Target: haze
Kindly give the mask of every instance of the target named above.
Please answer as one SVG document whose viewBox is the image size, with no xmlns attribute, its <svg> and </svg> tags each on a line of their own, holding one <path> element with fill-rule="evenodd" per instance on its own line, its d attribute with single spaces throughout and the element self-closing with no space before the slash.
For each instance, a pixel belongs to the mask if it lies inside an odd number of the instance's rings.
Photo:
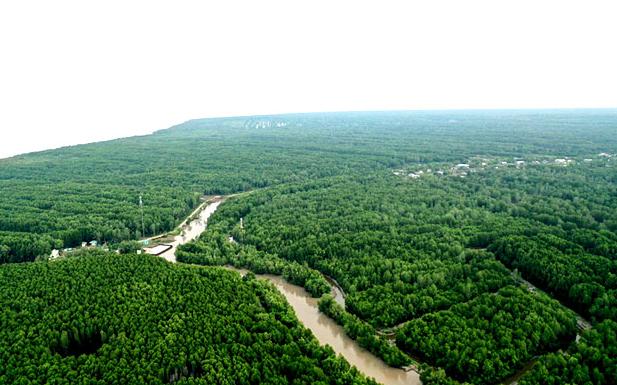
<svg viewBox="0 0 617 385">
<path fill-rule="evenodd" d="M 189 2 L 117 1 L 96 2 L 70 1 L 25 1 L 0 3 L 0 126 L 2 131 L 0 158 L 24 152 L 151 132 L 192 118 L 307 111 L 417 109 L 589 107 L 617 107 L 617 54 L 614 48 L 616 7 L 612 1 L 465 1 L 410 2 L 406 1 L 262 1 Z"/>
</svg>

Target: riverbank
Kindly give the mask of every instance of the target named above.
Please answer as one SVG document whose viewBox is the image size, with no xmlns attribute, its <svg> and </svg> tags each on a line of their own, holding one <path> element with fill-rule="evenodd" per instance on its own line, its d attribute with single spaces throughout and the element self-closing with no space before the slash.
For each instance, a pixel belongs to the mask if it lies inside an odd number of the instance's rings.
<svg viewBox="0 0 617 385">
<path fill-rule="evenodd" d="M 326 314 L 320 311 L 318 299 L 313 297 L 302 287 L 289 283 L 283 276 L 266 274 L 256 274 L 258 278 L 270 281 L 286 299 L 303 325 L 308 328 L 322 345 L 330 345 L 336 353 L 341 355 L 351 364 L 355 366 L 363 373 L 386 385 L 393 384 L 407 384 L 412 385 L 421 384 L 419 374 L 412 368 L 408 371 L 389 366 L 379 357 L 389 357 L 381 354 L 381 350 L 375 351 L 369 343 L 370 351 L 363 348 L 358 342 L 351 337 L 357 338 L 353 333 L 349 335 L 346 331 L 348 325 L 342 326 Z M 204 207 L 192 221 L 185 221 L 185 225 L 182 229 L 182 235 L 176 237 L 174 248 L 166 255 L 161 255 L 166 259 L 172 262 L 176 262 L 176 247 L 195 239 L 206 229 L 208 218 L 217 210 L 219 206 L 227 197 L 215 197 L 218 199 L 210 200 L 208 205 Z M 345 293 L 337 282 L 331 277 L 323 276 L 326 280 L 336 302 L 344 308 L 345 304 Z M 506 383 L 515 382 L 534 365 L 530 362 L 508 379 Z M 392 340 L 397 329 L 401 327 L 404 323 L 377 333 Z M 207 265 L 229 263 L 244 267 L 245 263 L 220 260 L 210 260 L 206 259 L 203 264 Z M 202 240 L 203 245 L 221 241 L 214 238 L 210 239 L 206 236 Z M 226 268 L 234 270 L 241 274 L 245 274 L 248 270 L 232 268 L 228 265 Z M 273 271 L 256 269 L 258 271 L 271 273 Z M 189 260 L 181 259 L 182 262 L 194 263 Z M 328 287 L 323 282 L 324 290 Z M 262 261 L 261 257 L 257 255 L 258 259 Z M 321 292 L 314 295 L 320 296 Z M 226 234 L 222 232 L 221 237 Z"/>
<path fill-rule="evenodd" d="M 226 196 L 215 195 L 213 196 L 206 196 L 201 198 L 202 202 L 177 226 L 172 230 L 149 237 L 138 240 L 143 243 L 146 242 L 158 241 L 167 239 L 181 234 L 183 228 L 190 222 L 196 219 L 200 212 L 206 208 L 209 204 L 218 199 L 225 199 Z M 155 244 L 159 242 L 154 242 Z"/>
<path fill-rule="evenodd" d="M 390 367 L 385 362 L 362 347 L 347 335 L 344 328 L 326 315 L 319 311 L 318 298 L 314 298 L 302 287 L 289 283 L 281 276 L 264 274 L 256 276 L 260 279 L 265 279 L 272 283 L 286 299 L 295 312 L 296 316 L 303 325 L 308 328 L 322 345 L 328 345 L 362 373 L 385 385 L 421 385 L 420 377 L 417 372 Z M 206 229 L 208 219 L 229 196 L 219 196 L 204 203 L 182 224 L 182 234 L 175 236 L 171 249 L 159 256 L 173 263 L 177 262 L 175 254 L 178 246 L 189 242 L 195 239 Z M 344 306 L 345 296 L 343 290 L 331 277 L 329 283 L 336 301 Z M 228 266 L 224 268 L 236 271 L 241 274 L 245 274 L 249 271 Z M 192 216 L 193 220 L 189 221 Z"/>
<path fill-rule="evenodd" d="M 421 385 L 419 374 L 414 371 L 408 371 L 391 367 L 365 349 L 359 346 L 357 342 L 348 336 L 343 327 L 319 310 L 318 299 L 313 297 L 303 288 L 289 283 L 280 276 L 265 274 L 257 274 L 256 278 L 267 280 L 275 286 L 291 306 L 299 319 L 304 326 L 311 330 L 313 334 L 322 345 L 329 345 L 338 354 L 342 355 L 349 363 L 357 368 L 364 374 L 385 385 Z M 246 274 L 249 270 L 225 266 L 229 270 L 235 271 L 242 275 Z"/>
<path fill-rule="evenodd" d="M 166 243 L 171 247 L 166 251 L 158 255 L 171 262 L 176 262 L 176 253 L 177 247 L 181 245 L 197 239 L 202 232 L 206 229 L 208 218 L 215 212 L 218 207 L 227 197 L 225 196 L 216 196 L 201 206 L 201 211 L 197 210 L 185 221 L 183 226 L 180 227 L 181 231 L 180 235 L 176 235 L 173 239 L 173 241 Z M 193 218 L 191 222 L 187 220 L 192 217 Z"/>
</svg>

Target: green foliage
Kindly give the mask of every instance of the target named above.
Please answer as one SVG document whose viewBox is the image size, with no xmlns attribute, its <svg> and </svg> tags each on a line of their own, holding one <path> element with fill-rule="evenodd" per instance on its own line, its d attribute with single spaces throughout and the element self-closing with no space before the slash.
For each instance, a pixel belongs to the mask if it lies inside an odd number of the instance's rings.
<svg viewBox="0 0 617 385">
<path fill-rule="evenodd" d="M 238 274 L 221 269 L 171 265 L 156 257 L 106 254 L 73 258 L 55 262 L 0 266 L 0 302 L 4 306 L 0 318 L 0 383 L 59 384 L 123 384 L 136 383 L 163 384 L 173 382 L 188 384 L 236 383 L 241 384 L 372 384 L 328 348 L 321 347 L 309 331 L 301 327 L 283 297 L 269 284 L 256 280 L 242 280 Z"/>
<path fill-rule="evenodd" d="M 531 293 L 522 288 L 506 287 L 495 294 L 484 294 L 469 302 L 456 305 L 447 310 L 429 314 L 408 323 L 397 333 L 397 343 L 402 349 L 420 357 L 424 361 L 443 368 L 454 378 L 468 381 L 475 384 L 492 384 L 511 375 L 536 355 L 557 349 L 567 344 L 574 339 L 576 332 L 576 321 L 573 313 L 560 306 L 558 302 L 538 293 Z"/>
<path fill-rule="evenodd" d="M 286 183 L 294 183 L 341 175 L 389 172 L 393 168 L 411 164 L 453 164 L 478 154 L 507 157 L 540 156 L 583 156 L 617 148 L 614 132 L 615 111 L 600 111 L 515 111 L 350 113 L 287 115 L 194 120 L 151 135 L 71 147 L 18 156 L 0 161 L 0 232 L 9 232 L 20 238 L 28 233 L 50 236 L 44 254 L 51 243 L 62 242 L 65 247 L 75 247 L 83 241 L 116 242 L 170 231 L 199 204 L 200 195 L 224 194 Z M 598 205 L 585 215 L 587 223 L 600 222 L 611 232 L 617 230 L 615 216 Z M 614 253 L 615 247 L 596 235 L 581 234 L 588 248 L 604 254 Z M 14 248 L 0 236 L 0 244 L 9 246 L 9 261 L 31 260 L 38 249 Z M 482 197 L 494 210 L 510 206 L 509 202 Z M 142 234 L 138 195 L 143 195 L 145 234 Z M 587 190 L 602 190 L 603 185 L 587 184 Z M 585 183 L 586 176 L 580 173 L 574 183 Z M 573 184 L 561 178 L 556 188 Z M 605 169 L 593 166 L 597 178 Z M 569 224 L 570 209 L 562 219 Z M 545 215 L 555 218 L 554 210 Z M 550 173 L 563 174 L 558 168 Z"/>
<path fill-rule="evenodd" d="M 121 254 L 133 254 L 142 249 L 143 245 L 140 242 L 136 241 L 123 241 L 119 243 L 114 245 L 111 245 L 111 250 L 117 250 Z"/>
<path fill-rule="evenodd" d="M 376 326 L 391 326 L 432 311 L 446 308 L 458 302 L 469 300 L 482 293 L 495 290 L 513 282 L 508 271 L 488 252 L 464 249 L 465 238 L 461 230 L 430 223 L 441 222 L 440 212 L 449 211 L 457 203 L 445 201 L 429 210 L 425 201 L 435 198 L 415 193 L 419 185 L 399 182 L 390 178 L 367 177 L 360 182 L 351 181 L 347 178 L 338 177 L 316 182 L 274 188 L 229 200 L 210 218 L 208 230 L 199 243 L 202 248 L 209 248 L 207 254 L 195 249 L 196 258 L 204 258 L 204 254 L 215 255 L 222 254 L 232 246 L 227 242 L 213 242 L 208 233 L 230 234 L 244 247 L 250 246 L 280 259 L 306 264 L 335 278 L 347 292 L 347 309 Z M 244 218 L 244 230 L 239 229 L 240 218 Z"/>
<path fill-rule="evenodd" d="M 606 309 L 610 307 L 603 303 L 612 295 L 605 295 L 607 290 L 614 293 L 617 288 L 617 259 L 610 259 L 606 257 L 587 253 L 577 244 L 552 235 L 542 234 L 534 237 L 506 237 L 498 240 L 489 247 L 502 261 L 524 273 L 531 280 L 546 288 L 573 305 L 577 309 L 587 314 L 591 313 L 601 319 L 616 316 Z"/>
<path fill-rule="evenodd" d="M 177 260 L 184 263 L 214 266 L 231 265 L 238 268 L 246 268 L 258 274 L 267 274 L 282 275 L 287 281 L 303 287 L 314 297 L 320 297 L 324 294 L 330 292 L 330 287 L 322 274 L 304 264 L 285 260 L 257 250 L 253 247 L 238 246 L 231 243 L 213 228 L 202 235 L 199 241 L 180 246 L 176 252 Z"/>
<path fill-rule="evenodd" d="M 344 328 L 346 334 L 351 338 L 355 340 L 363 347 L 379 357 L 390 366 L 397 367 L 403 367 L 412 363 L 411 359 L 394 346 L 389 343 L 384 337 L 377 336 L 375 329 L 357 317 L 345 311 L 346 310 L 336 303 L 331 295 L 326 295 L 319 300 L 319 310 L 333 319 Z"/>
<path fill-rule="evenodd" d="M 0 263 L 31 261 L 55 248 L 72 247 L 83 241 L 117 243 L 172 230 L 207 195 L 256 190 L 227 200 L 210 219 L 207 231 L 198 241 L 180 248 L 177 259 L 186 263 L 246 267 L 258 273 L 280 274 L 318 297 L 330 291 L 322 273 L 336 278 L 347 294 L 346 309 L 323 307 L 366 347 L 396 366 L 405 355 L 394 347 L 386 348 L 373 331 L 403 326 L 405 333 L 428 321 L 444 327 L 421 336 L 422 345 L 400 340 L 406 350 L 446 369 L 424 369 L 425 383 L 454 383 L 447 374 L 483 383 L 506 377 L 533 356 L 557 349 L 572 339 L 571 320 L 564 307 L 511 287 L 519 275 L 600 325 L 601 321 L 617 318 L 617 162 L 598 153 L 617 154 L 616 115 L 614 110 L 590 111 L 504 111 L 308 114 L 195 120 L 151 135 L 30 154 L 0 161 Z M 63 330 L 69 340 L 61 355 L 77 349 L 92 338 L 90 332 L 63 328 L 54 338 L 61 343 Z M 273 294 L 257 295 L 265 312 L 283 310 L 281 299 Z M 610 373 L 607 365 L 588 365 L 586 360 L 592 382 Z M 451 336 L 459 346 L 446 352 L 444 336 Z M 142 235 L 139 195 L 143 195 L 145 231 Z M 201 372 L 196 360 L 186 366 L 188 372 Z M 470 164 L 465 176 L 455 164 Z M 565 166 L 554 160 L 567 158 L 574 161 Z M 254 279 L 246 278 L 244 285 L 252 287 Z M 564 372 L 555 378 L 574 378 Z M 569 368 L 553 363 L 545 367 Z M 95 355 L 107 349 L 105 342 Z"/>
<path fill-rule="evenodd" d="M 48 235 L 43 235 L 27 233 L 20 233 L 0 231 L 0 264 L 4 263 L 28 261 L 33 261 L 36 257 L 43 256 L 49 256 L 52 250 L 61 248 L 64 243 L 60 240 L 54 239 Z"/>
<path fill-rule="evenodd" d="M 421 371 L 421 380 L 423 385 L 460 385 L 461 383 L 449 377 L 443 369 L 436 369 L 429 367 L 425 365 Z"/>
<path fill-rule="evenodd" d="M 548 385 L 575 384 L 612 385 L 617 384 L 617 322 L 607 320 L 582 334 L 581 340 L 565 353 L 552 353 L 544 357 L 534 366 L 533 370 L 526 375 L 518 382 L 522 385 L 531 385 L 540 383 Z"/>
</svg>

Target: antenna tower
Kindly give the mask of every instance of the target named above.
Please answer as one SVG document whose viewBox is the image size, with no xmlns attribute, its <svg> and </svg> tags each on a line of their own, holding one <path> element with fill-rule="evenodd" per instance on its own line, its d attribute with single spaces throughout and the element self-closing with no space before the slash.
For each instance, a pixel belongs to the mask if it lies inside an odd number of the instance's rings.
<svg viewBox="0 0 617 385">
<path fill-rule="evenodd" d="M 143 204 L 142 195 L 140 195 L 139 198 L 139 204 L 141 213 L 142 231 L 142 238 L 146 237 L 145 236 L 145 232 L 144 217 Z"/>
</svg>

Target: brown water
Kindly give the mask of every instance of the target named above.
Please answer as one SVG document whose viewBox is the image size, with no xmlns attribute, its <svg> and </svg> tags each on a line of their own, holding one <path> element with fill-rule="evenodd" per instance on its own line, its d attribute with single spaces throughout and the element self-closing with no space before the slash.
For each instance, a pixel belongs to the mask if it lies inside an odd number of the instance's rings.
<svg viewBox="0 0 617 385">
<path fill-rule="evenodd" d="M 173 247 L 159 256 L 171 262 L 176 262 L 176 258 L 175 253 L 178 246 L 197 239 L 202 232 L 206 229 L 208 219 L 216 210 L 223 200 L 218 200 L 209 204 L 201 211 L 199 213 L 198 217 L 186 225 L 182 226 L 182 231 L 180 235 L 174 237 L 174 242 L 166 243 Z"/>
<path fill-rule="evenodd" d="M 289 283 L 279 276 L 269 275 L 256 275 L 260 279 L 266 279 L 273 283 L 284 296 L 295 311 L 297 317 L 306 328 L 310 329 L 321 345 L 329 345 L 336 353 L 341 355 L 352 365 L 365 375 L 373 378 L 380 383 L 386 385 L 417 385 L 421 384 L 418 373 L 390 367 L 381 360 L 360 346 L 353 340 L 346 335 L 342 327 L 337 324 L 331 319 L 319 311 L 316 299 L 311 297 L 303 288 Z M 225 198 L 219 198 L 206 206 L 199 214 L 197 218 L 189 223 L 182 226 L 182 233 L 174 238 L 174 242 L 168 243 L 173 247 L 160 256 L 171 262 L 176 262 L 175 252 L 178 246 L 196 239 L 206 228 L 208 219 L 216 210 Z M 334 297 L 338 303 L 344 306 L 344 293 L 335 283 L 331 282 Z M 244 275 L 248 271 L 229 267 L 228 268 Z"/>
<path fill-rule="evenodd" d="M 289 283 L 280 276 L 268 275 L 256 275 L 261 279 L 266 279 L 275 285 L 278 290 L 283 294 L 304 326 L 311 330 L 321 345 L 330 345 L 335 352 L 343 356 L 349 363 L 357 368 L 364 374 L 385 385 L 412 385 L 421 384 L 418 373 L 390 367 L 381 360 L 360 346 L 345 334 L 343 328 L 318 310 L 318 299 L 312 297 L 301 287 Z M 243 275 L 247 270 L 226 267 Z"/>
</svg>

